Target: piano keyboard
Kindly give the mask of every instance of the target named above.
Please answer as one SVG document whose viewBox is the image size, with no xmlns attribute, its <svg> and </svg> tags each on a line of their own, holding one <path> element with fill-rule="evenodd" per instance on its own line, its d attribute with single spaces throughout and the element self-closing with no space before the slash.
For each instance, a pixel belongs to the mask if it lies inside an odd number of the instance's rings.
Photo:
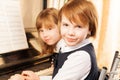
<svg viewBox="0 0 120 80">
<path fill-rule="evenodd" d="M 43 76 L 52 75 L 53 71 L 53 67 L 49 67 L 49 68 L 35 72 L 35 74 L 37 74 L 39 76 Z"/>
</svg>

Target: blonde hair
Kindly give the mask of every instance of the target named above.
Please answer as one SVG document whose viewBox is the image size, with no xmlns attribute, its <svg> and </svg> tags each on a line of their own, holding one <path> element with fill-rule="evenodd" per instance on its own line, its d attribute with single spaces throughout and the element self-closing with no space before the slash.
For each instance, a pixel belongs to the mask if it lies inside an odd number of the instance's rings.
<svg viewBox="0 0 120 80">
<path fill-rule="evenodd" d="M 54 27 L 54 25 L 58 25 L 58 10 L 54 8 L 47 8 L 43 10 L 38 14 L 36 21 L 36 26 L 39 33 L 39 30 L 43 27 L 47 28 L 46 29 Z M 42 50 L 41 54 L 42 52 L 42 54 L 53 53 L 54 51 L 55 45 L 49 45 L 42 41 L 40 37 L 39 38 L 40 42 L 39 40 Z"/>
<path fill-rule="evenodd" d="M 60 28 L 60 24 L 62 19 L 62 15 L 63 15 L 70 20 L 70 21 L 75 23 L 78 24 L 82 23 L 83 25 L 87 25 L 88 23 L 89 27 L 89 31 L 91 32 L 89 36 L 89 37 L 92 36 L 90 37 L 95 37 L 96 33 L 96 29 L 98 25 L 98 19 L 96 18 L 98 18 L 96 10 L 94 6 L 90 1 L 84 0 L 72 0 L 68 1 L 60 10 L 59 15 L 58 19 L 59 17 L 58 21 L 59 19 L 58 23 Z"/>
</svg>

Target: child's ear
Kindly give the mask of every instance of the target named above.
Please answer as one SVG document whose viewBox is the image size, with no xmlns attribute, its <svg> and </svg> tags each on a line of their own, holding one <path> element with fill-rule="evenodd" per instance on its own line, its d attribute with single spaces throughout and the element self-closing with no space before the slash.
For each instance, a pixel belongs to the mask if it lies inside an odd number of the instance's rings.
<svg viewBox="0 0 120 80">
<path fill-rule="evenodd" d="M 91 31 L 88 31 L 87 37 L 88 39 L 91 35 Z"/>
</svg>

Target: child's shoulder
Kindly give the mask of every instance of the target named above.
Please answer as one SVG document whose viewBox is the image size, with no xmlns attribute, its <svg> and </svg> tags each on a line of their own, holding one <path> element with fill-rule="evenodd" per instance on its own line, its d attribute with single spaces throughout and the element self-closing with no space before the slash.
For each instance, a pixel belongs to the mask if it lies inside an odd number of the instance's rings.
<svg viewBox="0 0 120 80">
<path fill-rule="evenodd" d="M 61 41 L 60 39 L 56 45 L 56 52 L 59 52 L 60 48 L 64 46 L 65 44 L 64 40 L 62 38 Z"/>
</svg>

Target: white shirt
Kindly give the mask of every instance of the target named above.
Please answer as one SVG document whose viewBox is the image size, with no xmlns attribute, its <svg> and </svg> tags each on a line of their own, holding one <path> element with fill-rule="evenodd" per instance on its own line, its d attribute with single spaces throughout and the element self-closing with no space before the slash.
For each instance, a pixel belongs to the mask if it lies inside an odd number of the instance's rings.
<svg viewBox="0 0 120 80">
<path fill-rule="evenodd" d="M 63 68 L 60 68 L 58 72 L 54 78 L 53 79 L 54 80 L 84 80 L 86 78 L 90 71 L 91 67 L 90 55 L 85 51 L 78 51 L 74 52 L 74 54 L 70 54 L 68 57 L 68 58 L 64 63 L 62 67 Z M 90 43 L 87 39 L 85 40 L 81 43 L 75 46 L 69 47 L 68 48 L 62 39 L 58 44 L 60 46 L 59 49 L 61 46 L 61 52 L 66 52 L 74 50 L 84 46 Z M 52 80 L 51 78 L 49 78 L 47 79 L 46 80 Z M 40 78 L 40 80 L 45 80 L 43 79 Z"/>
</svg>

